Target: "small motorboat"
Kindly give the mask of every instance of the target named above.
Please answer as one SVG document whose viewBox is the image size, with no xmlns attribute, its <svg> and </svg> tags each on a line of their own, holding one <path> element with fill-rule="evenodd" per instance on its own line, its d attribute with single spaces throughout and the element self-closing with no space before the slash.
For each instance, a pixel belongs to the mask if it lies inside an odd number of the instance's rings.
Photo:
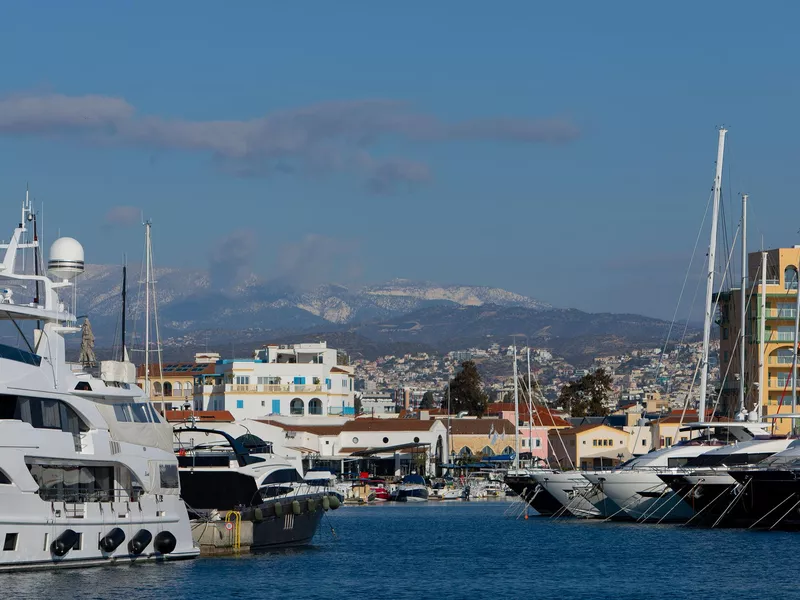
<svg viewBox="0 0 800 600">
<path fill-rule="evenodd" d="M 428 501 L 429 493 L 427 486 L 423 477 L 417 474 L 409 474 L 404 477 L 394 492 L 392 493 L 391 500 L 399 502 L 419 502 Z"/>
</svg>

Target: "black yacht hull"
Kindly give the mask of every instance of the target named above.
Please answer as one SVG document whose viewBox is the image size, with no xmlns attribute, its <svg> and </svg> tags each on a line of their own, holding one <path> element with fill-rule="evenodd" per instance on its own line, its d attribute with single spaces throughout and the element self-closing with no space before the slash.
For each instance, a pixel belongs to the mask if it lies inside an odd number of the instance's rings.
<svg viewBox="0 0 800 600">
<path fill-rule="evenodd" d="M 514 492 L 521 497 L 539 514 L 545 516 L 549 516 L 563 510 L 563 505 L 553 496 L 538 484 L 532 477 L 522 476 L 507 476 L 504 483 Z"/>
<path fill-rule="evenodd" d="M 326 511 L 323 504 L 326 494 L 308 494 L 277 499 L 244 512 L 241 518 L 253 521 L 253 536 L 251 550 L 255 552 L 306 546 L 311 544 Z M 275 505 L 280 505 L 280 509 L 276 510 Z"/>
<path fill-rule="evenodd" d="M 215 509 L 221 511 L 233 510 L 237 507 L 248 506 L 260 501 L 255 481 L 252 476 L 229 470 L 221 470 L 179 469 L 181 496 L 190 512 Z"/>
<path fill-rule="evenodd" d="M 736 524 L 740 526 L 752 526 L 765 529 L 800 530 L 800 514 L 797 509 L 800 505 L 800 473 L 787 470 L 754 470 L 752 471 L 729 471 L 730 475 L 741 485 L 739 493 L 742 497 L 737 503 L 742 505 L 747 512 L 747 519 L 738 518 Z"/>
<path fill-rule="evenodd" d="M 675 474 L 660 474 L 660 478 L 695 512 L 689 524 L 693 526 L 735 526 L 739 523 L 748 521 L 751 517 L 748 512 L 746 505 L 739 501 L 733 503 L 736 497 L 735 492 L 736 485 L 726 484 L 702 484 L 696 485 L 687 480 L 683 475 Z"/>
</svg>

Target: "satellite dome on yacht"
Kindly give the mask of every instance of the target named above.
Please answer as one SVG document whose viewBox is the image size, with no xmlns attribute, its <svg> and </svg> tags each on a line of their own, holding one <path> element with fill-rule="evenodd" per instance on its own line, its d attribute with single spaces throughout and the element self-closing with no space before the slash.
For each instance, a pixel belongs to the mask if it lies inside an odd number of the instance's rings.
<svg viewBox="0 0 800 600">
<path fill-rule="evenodd" d="M 55 240 L 50 248 L 48 267 L 48 271 L 54 276 L 64 280 L 69 280 L 84 272 L 84 250 L 81 244 L 73 238 L 69 237 L 62 237 Z"/>
</svg>

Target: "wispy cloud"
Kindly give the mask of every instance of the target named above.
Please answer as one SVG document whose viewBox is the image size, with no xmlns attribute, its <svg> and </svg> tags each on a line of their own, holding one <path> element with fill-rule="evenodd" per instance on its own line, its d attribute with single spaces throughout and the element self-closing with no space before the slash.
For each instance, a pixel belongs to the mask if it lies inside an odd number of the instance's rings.
<svg viewBox="0 0 800 600">
<path fill-rule="evenodd" d="M 104 218 L 106 224 L 120 226 L 129 226 L 136 225 L 141 223 L 141 209 L 131 206 L 114 206 L 107 211 Z"/>
<path fill-rule="evenodd" d="M 19 94 L 0 99 L 0 135 L 50 136 L 55 135 L 76 136 L 85 141 L 138 145 L 152 149 L 207 152 L 228 171 L 240 176 L 263 176 L 278 172 L 304 172 L 351 171 L 361 175 L 370 189 L 376 192 L 389 192 L 399 185 L 425 182 L 431 177 L 429 166 L 406 158 L 387 159 L 373 153 L 380 143 L 393 140 L 421 143 L 456 141 L 486 142 L 493 141 L 533 144 L 554 144 L 572 141 L 581 135 L 576 125 L 565 119 L 539 119 L 489 118 L 450 122 L 416 111 L 406 103 L 382 99 L 330 102 L 277 112 L 247 120 L 190 121 L 137 114 L 133 106 L 123 99 L 99 95 L 69 96 L 58 94 L 32 95 Z"/>
<path fill-rule="evenodd" d="M 342 284 L 348 284 L 360 278 L 362 271 L 362 265 L 358 245 L 355 241 L 336 238 L 318 234 L 308 234 L 294 242 L 282 244 L 277 260 L 274 280 L 296 289 L 312 289 L 324 283 L 336 282 Z"/>
<path fill-rule="evenodd" d="M 240 282 L 251 273 L 252 262 L 257 255 L 257 245 L 255 233 L 252 229 L 243 228 L 233 231 L 219 238 L 214 245 L 209 256 L 209 269 L 212 285 L 219 288 L 228 288 Z"/>
</svg>

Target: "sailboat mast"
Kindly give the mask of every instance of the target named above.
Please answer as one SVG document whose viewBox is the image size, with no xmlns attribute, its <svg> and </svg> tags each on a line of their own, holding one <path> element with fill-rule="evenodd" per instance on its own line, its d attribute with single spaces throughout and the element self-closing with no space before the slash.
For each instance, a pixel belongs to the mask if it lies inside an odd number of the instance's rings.
<svg viewBox="0 0 800 600">
<path fill-rule="evenodd" d="M 127 291 L 127 269 L 126 260 L 123 259 L 122 279 L 121 300 L 122 307 L 121 326 L 121 360 L 126 361 L 126 323 Z"/>
<path fill-rule="evenodd" d="M 514 425 L 515 441 L 515 449 L 514 466 L 515 470 L 519 470 L 519 407 L 518 384 L 517 353 L 516 343 L 513 347 L 513 357 L 514 363 L 513 367 L 514 385 L 514 397 L 515 419 Z"/>
<path fill-rule="evenodd" d="M 149 358 L 150 316 L 150 233 L 151 221 L 145 222 L 145 391 L 148 397 L 152 398 L 150 391 L 150 378 L 149 374 L 150 362 Z"/>
<path fill-rule="evenodd" d="M 740 335 L 739 339 L 740 349 L 740 361 L 739 370 L 740 376 L 739 399 L 739 409 L 737 414 L 743 414 L 746 409 L 745 402 L 746 379 L 745 375 L 746 357 L 745 335 L 746 321 L 746 307 L 747 295 L 746 291 L 747 279 L 747 238 L 746 234 L 747 204 L 748 194 L 742 194 L 742 227 L 741 270 L 740 311 Z"/>
<path fill-rule="evenodd" d="M 706 396 L 707 392 L 710 332 L 712 320 L 712 309 L 715 263 L 715 254 L 717 242 L 717 233 L 721 192 L 721 181 L 723 165 L 725 137 L 727 130 L 721 127 L 719 131 L 718 150 L 716 165 L 716 172 L 714 182 L 711 230 L 708 255 L 708 265 L 703 337 L 701 378 L 699 393 L 698 422 L 705 422 Z"/>
<path fill-rule="evenodd" d="M 759 367 L 758 379 L 759 383 L 759 395 L 756 408 L 756 420 L 760 422 L 762 407 L 765 404 L 767 379 L 764 375 L 765 338 L 766 334 L 765 322 L 766 318 L 766 293 L 767 271 L 767 252 L 762 251 L 761 279 L 760 294 L 760 307 L 759 311 L 760 315 L 759 332 L 759 359 L 758 363 Z"/>
<path fill-rule="evenodd" d="M 528 397 L 529 419 L 528 425 L 529 451 L 531 454 L 531 466 L 533 465 L 532 440 L 533 409 L 533 391 L 531 383 L 530 349 L 528 344 L 527 351 L 528 391 Z"/>
</svg>

